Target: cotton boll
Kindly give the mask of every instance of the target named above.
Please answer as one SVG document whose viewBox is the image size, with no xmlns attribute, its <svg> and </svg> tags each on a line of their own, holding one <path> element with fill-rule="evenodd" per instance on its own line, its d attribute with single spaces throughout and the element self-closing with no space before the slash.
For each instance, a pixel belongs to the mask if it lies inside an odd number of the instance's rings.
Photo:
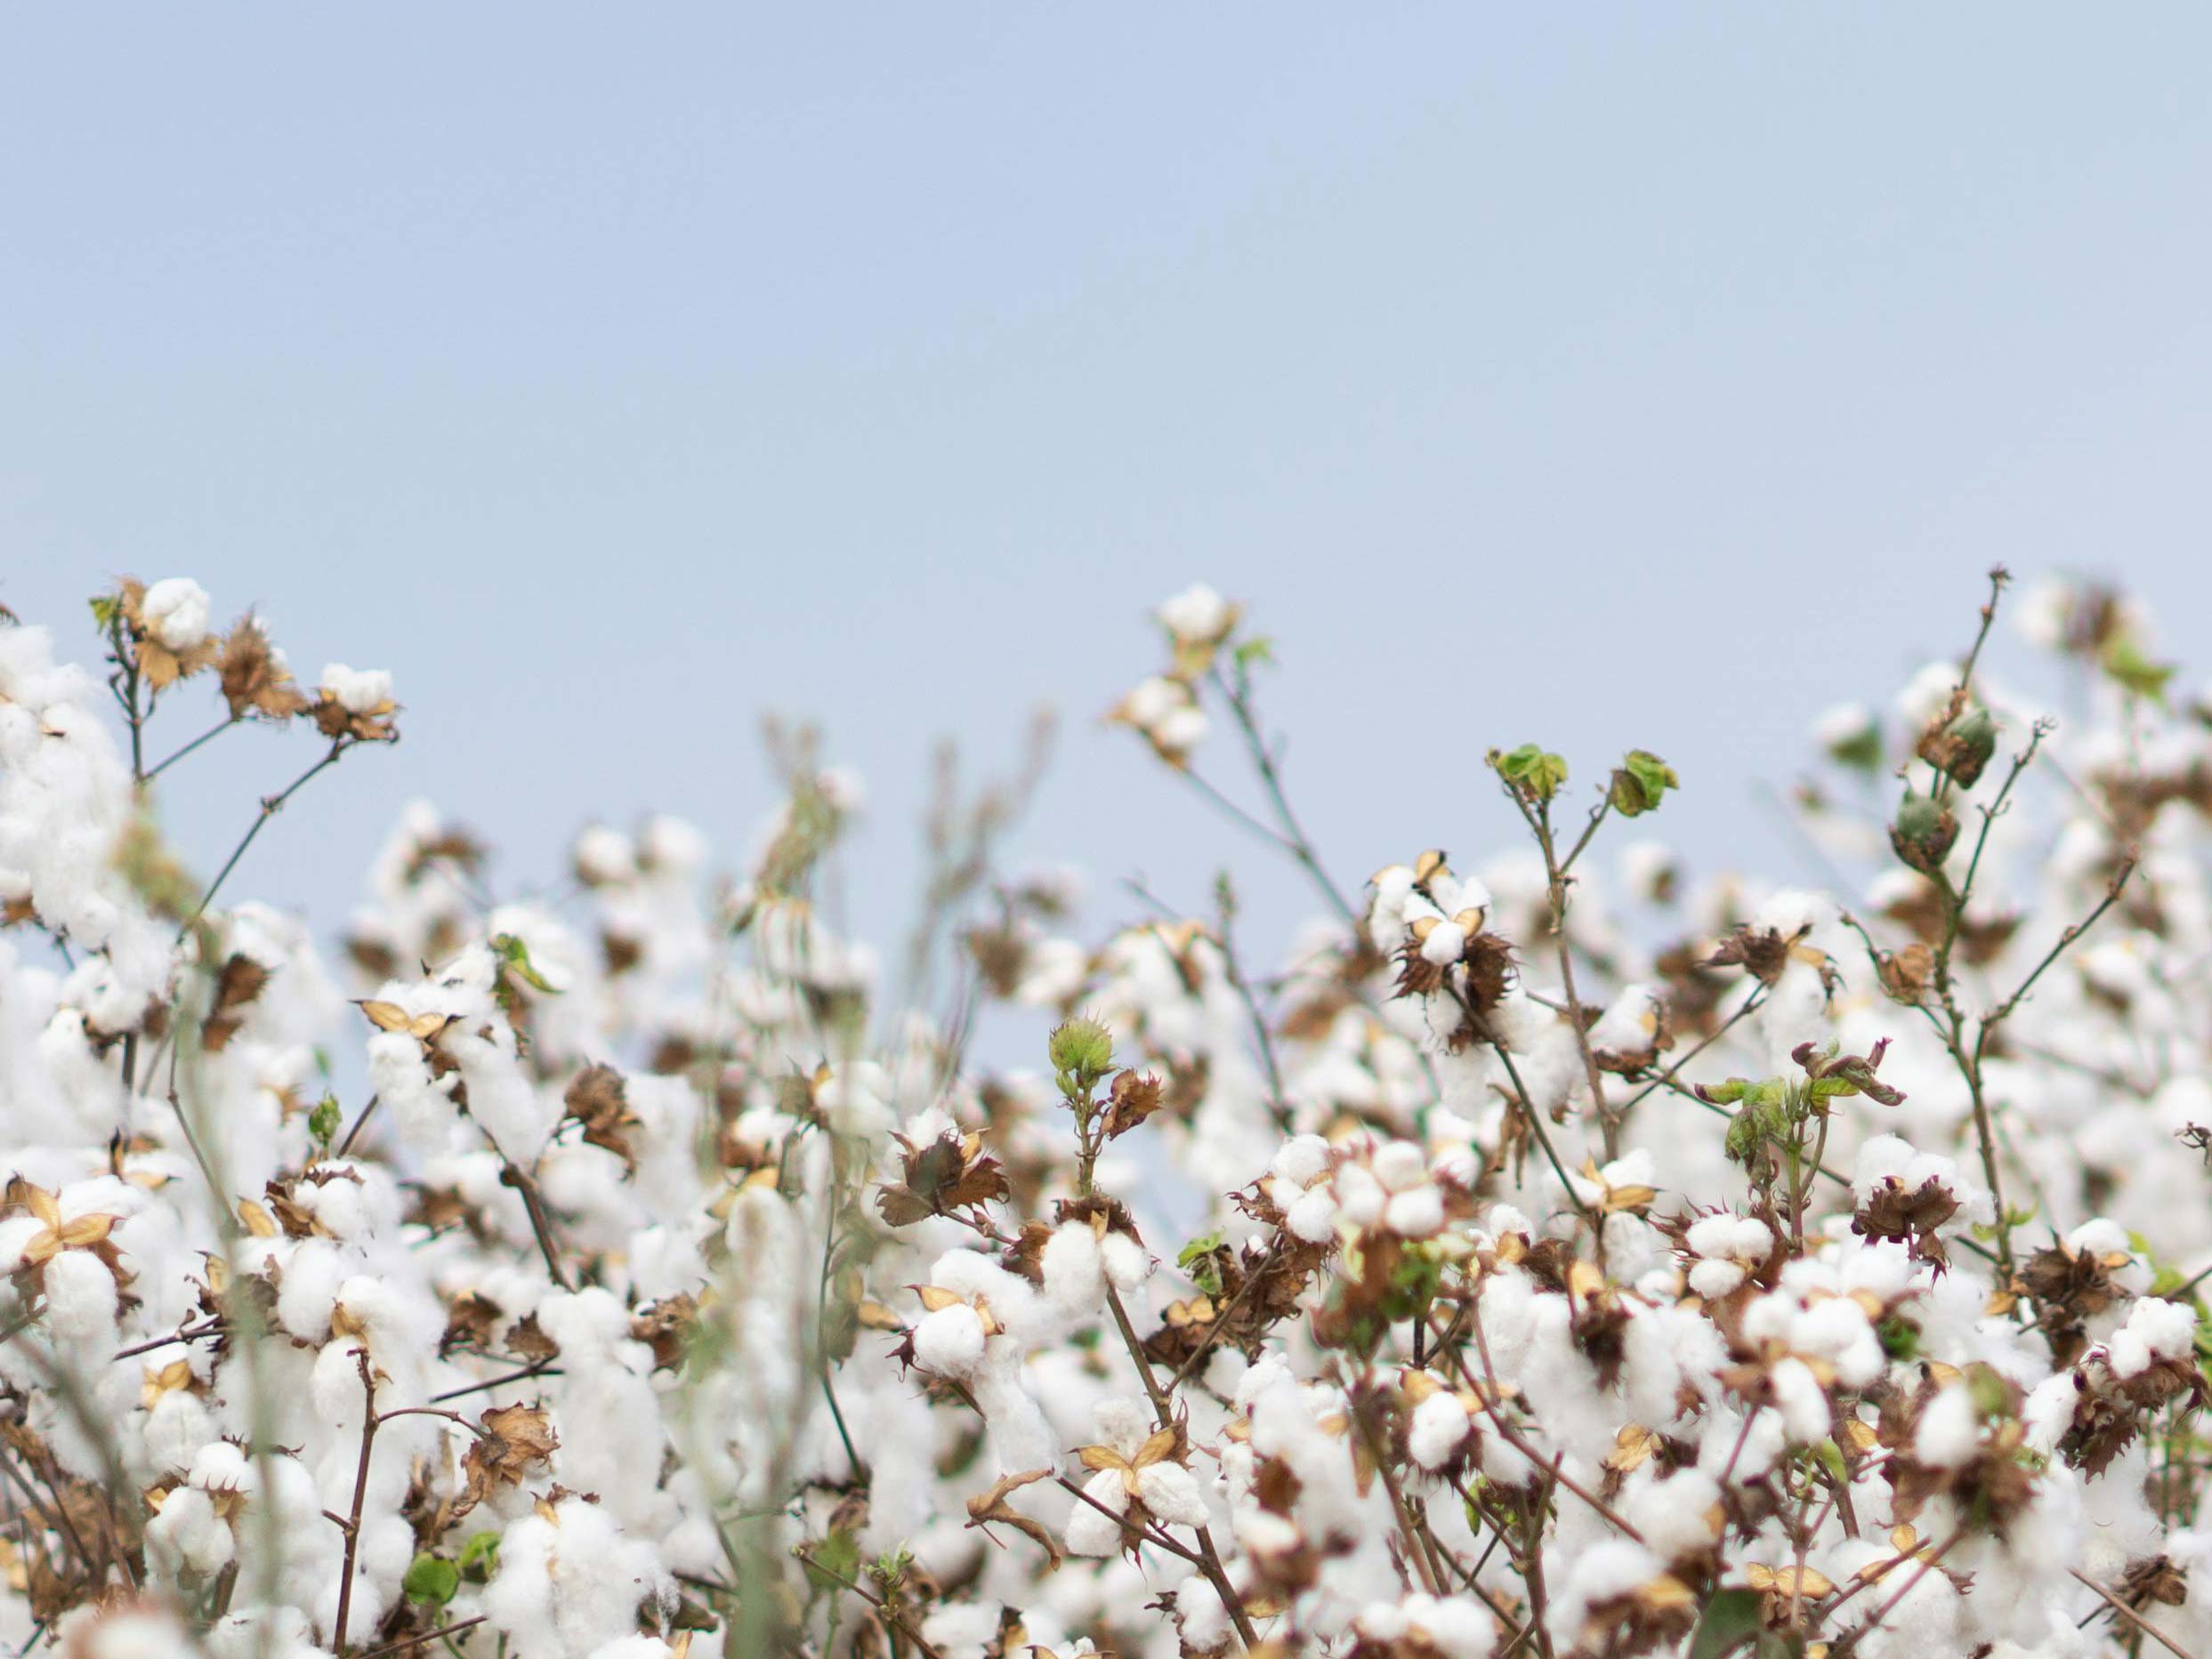
<svg viewBox="0 0 2212 1659">
<path fill-rule="evenodd" d="M 1431 1185 L 1393 1195 L 1385 1209 L 1384 1224 L 1390 1231 L 1408 1239 L 1428 1239 L 1442 1229 L 1446 1219 L 1442 1193 Z"/>
<path fill-rule="evenodd" d="M 1726 1212 L 1699 1217 L 1686 1230 L 1683 1242 L 1693 1253 L 1704 1258 L 1722 1258 L 1735 1255 L 1737 1216 Z"/>
<path fill-rule="evenodd" d="M 150 635 L 171 652 L 182 654 L 197 648 L 206 640 L 212 605 L 207 592 L 194 580 L 182 576 L 159 580 L 146 589 L 141 600 L 140 613 Z"/>
<path fill-rule="evenodd" d="M 56 1622 L 52 1633 L 56 1648 L 83 1659 L 191 1659 L 197 1650 L 191 1636 L 176 1619 L 150 1601 L 125 1601 L 113 1605 L 97 1601 L 80 1606 Z"/>
<path fill-rule="evenodd" d="M 216 1515 L 213 1498 L 206 1492 L 188 1486 L 172 1490 L 146 1526 L 146 1541 L 158 1565 L 171 1576 L 183 1570 L 204 1575 L 217 1571 L 230 1559 L 236 1548 L 230 1526 Z"/>
<path fill-rule="evenodd" d="M 661 1599 L 671 1587 L 650 1545 L 626 1539 L 600 1506 L 569 1497 L 553 1509 L 551 1518 L 534 1512 L 509 1525 L 502 1539 L 498 1571 L 483 1594 L 489 1622 L 525 1653 L 586 1659 L 602 1646 L 634 1633 L 639 1604 Z"/>
<path fill-rule="evenodd" d="M 958 1381 L 973 1376 L 982 1365 L 987 1338 L 976 1310 L 965 1303 L 957 1303 L 925 1315 L 913 1328 L 913 1350 L 916 1363 L 925 1370 Z"/>
<path fill-rule="evenodd" d="M 1700 1296 L 1711 1300 L 1724 1298 L 1740 1286 L 1748 1276 L 1745 1268 L 1734 1261 L 1721 1260 L 1700 1260 L 1691 1264 L 1687 1276 L 1690 1287 Z"/>
<path fill-rule="evenodd" d="M 1447 966 L 1458 961 L 1464 953 L 1466 941 L 1465 930 L 1454 922 L 1445 921 L 1436 923 L 1421 945 L 1419 954 L 1424 961 L 1436 966 Z"/>
<path fill-rule="evenodd" d="M 1099 1242 L 1099 1252 L 1102 1264 L 1107 1276 L 1119 1292 L 1130 1292 L 1140 1286 L 1150 1276 L 1154 1264 L 1151 1257 L 1137 1241 L 1120 1232 L 1110 1231 Z"/>
<path fill-rule="evenodd" d="M 1652 1550 L 1626 1539 L 1606 1539 L 1575 1555 L 1548 1614 L 1547 1626 L 1561 1647 L 1574 1647 L 1592 1607 L 1627 1595 L 1662 1574 L 1667 1566 Z"/>
<path fill-rule="evenodd" d="M 1783 1359 L 1772 1367 L 1772 1377 L 1776 1404 L 1791 1440 L 1809 1445 L 1827 1437 L 1831 1417 L 1829 1404 L 1812 1370 L 1795 1357 Z"/>
<path fill-rule="evenodd" d="M 1310 1244 L 1326 1244 L 1335 1236 L 1338 1208 L 1335 1195 L 1324 1187 L 1316 1187 L 1304 1194 L 1290 1205 L 1285 1215 L 1283 1227 L 1295 1237 Z"/>
<path fill-rule="evenodd" d="M 373 714 L 384 711 L 392 699 L 392 679 L 388 670 L 355 670 L 342 663 L 332 663 L 324 667 L 319 687 L 351 714 Z"/>
<path fill-rule="evenodd" d="M 1156 614 L 1159 622 L 1177 640 L 1211 642 L 1219 640 L 1234 624 L 1236 609 L 1210 586 L 1199 582 L 1163 602 Z"/>
<path fill-rule="evenodd" d="M 212 1625 L 206 1634 L 206 1649 L 212 1659 L 327 1659 L 326 1652 L 313 1642 L 306 1613 L 297 1607 L 282 1606 L 235 1610 Z"/>
<path fill-rule="evenodd" d="M 1441 1391 L 1431 1395 L 1415 1408 L 1408 1430 L 1408 1448 L 1416 1463 L 1433 1472 L 1450 1462 L 1468 1438 L 1472 1427 L 1467 1409 L 1453 1393 Z"/>
<path fill-rule="evenodd" d="M 88 1250 L 63 1249 L 46 1264 L 44 1276 L 47 1327 L 59 1343 L 70 1349 L 113 1341 L 118 1293 L 114 1276 L 105 1263 Z"/>
<path fill-rule="evenodd" d="M 1334 1183 L 1336 1202 L 1344 1219 L 1356 1226 L 1371 1226 L 1380 1220 L 1387 1196 L 1381 1184 L 1368 1169 L 1356 1164 L 1348 1164 L 1337 1172 Z"/>
<path fill-rule="evenodd" d="M 277 1320 L 285 1332 L 311 1342 L 320 1342 L 327 1336 L 341 1288 L 349 1275 L 349 1264 L 338 1250 L 327 1241 L 311 1238 L 300 1241 L 284 1264 L 279 1282 Z"/>
<path fill-rule="evenodd" d="M 1045 1300 L 1064 1318 L 1072 1321 L 1091 1317 L 1104 1301 L 1104 1283 L 1099 1237 L 1087 1221 L 1070 1221 L 1054 1229 L 1042 1252 L 1039 1263 Z"/>
<path fill-rule="evenodd" d="M 1731 1480 L 1740 1483 L 1756 1479 L 1780 1461 L 1785 1444 L 1785 1429 L 1777 1412 L 1759 1412 L 1750 1417 L 1747 1427 L 1745 1416 L 1730 1407 L 1707 1413 L 1696 1467 L 1718 1479 L 1725 1470 Z"/>
<path fill-rule="evenodd" d="M 1194 1526 L 1206 1526 L 1210 1515 L 1197 1478 L 1189 1470 L 1177 1463 L 1164 1462 L 1142 1467 L 1138 1471 L 1139 1498 L 1151 1513 L 1166 1521 Z"/>
<path fill-rule="evenodd" d="M 986 1599 L 971 1602 L 942 1604 L 932 1610 L 923 1624 L 922 1633 L 945 1659 L 983 1659 L 985 1649 L 999 1634 L 1003 1609 L 997 1602 Z"/>
<path fill-rule="evenodd" d="M 1970 1392 L 1964 1385 L 1955 1383 L 1939 1391 L 1924 1409 L 1915 1437 L 1913 1456 L 1922 1465 L 1941 1469 L 1963 1468 L 1974 1460 L 1979 1446 L 1979 1421 Z"/>
<path fill-rule="evenodd" d="M 2192 1351 L 2196 1332 L 2195 1312 L 2184 1302 L 2146 1298 L 2133 1304 L 2124 1328 L 2111 1339 L 2110 1362 L 2114 1373 L 2123 1378 L 2137 1375 L 2156 1361 L 2182 1359 Z M 2122 1343 L 2127 1344 L 2124 1359 Z"/>
<path fill-rule="evenodd" d="M 214 1431 L 210 1413 L 201 1397 L 188 1389 L 168 1389 L 162 1392 L 148 1412 L 141 1432 L 148 1467 L 157 1474 L 184 1470 Z M 165 1364 L 158 1351 L 153 1359 Z"/>
<path fill-rule="evenodd" d="M 1175 1598 L 1175 1617 L 1184 1651 L 1198 1653 L 1215 1652 L 1228 1644 L 1233 1632 L 1226 1607 L 1217 1591 L 1201 1576 L 1194 1575 L 1178 1588 Z"/>
<path fill-rule="evenodd" d="M 817 1102 L 836 1133 L 873 1141 L 886 1133 L 895 1121 L 890 1103 L 890 1078 L 883 1067 L 866 1061 L 835 1067 L 816 1091 Z"/>
<path fill-rule="evenodd" d="M 1129 1498 L 1118 1470 L 1102 1470 L 1092 1475 L 1082 1489 L 1092 1502 L 1078 1502 L 1070 1512 L 1063 1534 L 1063 1544 L 1070 1554 L 1086 1557 L 1110 1557 L 1120 1550 L 1125 1532 L 1116 1518 L 1126 1514 Z M 1102 1513 L 1095 1505 L 1102 1505 L 1110 1513 Z"/>
<path fill-rule="evenodd" d="M 1427 1157 L 1422 1148 L 1413 1142 L 1400 1140 L 1390 1142 L 1376 1150 L 1370 1161 L 1371 1171 L 1386 1192 L 1393 1194 L 1403 1193 L 1425 1183 L 1428 1175 Z"/>
<path fill-rule="evenodd" d="M 587 886 L 618 885 L 634 880 L 637 874 L 636 853 L 630 838 L 619 831 L 602 825 L 593 825 L 578 833 L 571 850 L 571 862 L 577 875 Z"/>
<path fill-rule="evenodd" d="M 1683 1469 L 1663 1480 L 1651 1480 L 1635 1487 L 1622 1496 L 1623 1513 L 1655 1552 L 1670 1560 L 1679 1560 L 1711 1548 L 1721 1533 L 1714 1513 L 1721 1502 L 1720 1486 L 1713 1476 L 1696 1469 Z"/>
<path fill-rule="evenodd" d="M 2055 1454 L 2058 1443 L 2070 1429 L 2081 1391 L 2081 1383 L 2071 1369 L 2053 1375 L 2030 1391 L 2022 1407 L 2022 1417 L 2027 1446 L 2047 1457 Z"/>
<path fill-rule="evenodd" d="M 1302 1188 L 1310 1187 L 1328 1168 L 1330 1156 L 1328 1144 L 1318 1135 L 1299 1135 L 1286 1142 L 1275 1155 L 1270 1165 L 1271 1174 Z"/>
</svg>

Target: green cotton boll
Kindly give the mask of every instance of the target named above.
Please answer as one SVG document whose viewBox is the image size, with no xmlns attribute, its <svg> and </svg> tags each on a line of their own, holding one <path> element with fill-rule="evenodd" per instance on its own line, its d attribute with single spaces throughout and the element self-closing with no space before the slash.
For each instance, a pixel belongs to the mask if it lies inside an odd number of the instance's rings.
<svg viewBox="0 0 2212 1659">
<path fill-rule="evenodd" d="M 1943 770 L 1963 788 L 1970 788 L 1979 779 L 1994 753 L 1997 742 L 1996 721 L 1986 709 L 1976 708 L 1957 718 L 1945 731 L 1947 754 Z"/>
<path fill-rule="evenodd" d="M 1048 1057 L 1056 1072 L 1094 1081 L 1112 1069 L 1114 1043 L 1111 1033 L 1103 1024 L 1094 1019 L 1078 1018 L 1055 1027 L 1048 1041 Z"/>
<path fill-rule="evenodd" d="M 409 1600 L 421 1604 L 440 1607 L 450 1601 L 460 1586 L 460 1573 L 455 1563 L 426 1551 L 415 1557 L 402 1581 L 402 1591 Z"/>
<path fill-rule="evenodd" d="M 1908 791 L 1891 830 L 1891 843 L 1898 857 L 1911 868 L 1931 876 L 1940 869 L 1957 837 L 1958 826 L 1955 816 L 1935 799 Z"/>
<path fill-rule="evenodd" d="M 1675 771 L 1655 753 L 1639 749 L 1630 751 L 1612 774 L 1608 798 L 1614 811 L 1633 818 L 1658 808 L 1666 791 L 1680 786 Z"/>
</svg>

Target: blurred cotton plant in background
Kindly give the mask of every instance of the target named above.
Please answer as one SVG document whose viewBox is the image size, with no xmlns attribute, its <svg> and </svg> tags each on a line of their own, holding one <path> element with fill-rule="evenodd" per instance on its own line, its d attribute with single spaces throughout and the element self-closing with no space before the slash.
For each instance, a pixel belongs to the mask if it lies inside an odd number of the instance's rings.
<svg viewBox="0 0 2212 1659">
<path fill-rule="evenodd" d="M 1303 871 L 1316 908 L 1283 962 L 1247 960 L 1229 872 L 1197 907 L 1132 882 L 1128 925 L 1084 938 L 1070 874 L 1003 871 L 998 852 L 1045 767 L 1044 725 L 1009 778 L 970 787 L 945 756 L 912 927 L 849 927 L 835 876 L 865 796 L 803 731 L 772 734 L 784 803 L 734 860 L 674 819 L 585 830 L 558 894 L 502 893 L 488 843 L 423 804 L 398 823 L 336 938 L 242 898 L 254 842 L 326 770 L 401 733 L 389 676 L 333 664 L 309 687 L 252 614 L 222 631 L 195 582 L 125 583 L 93 601 L 101 669 L 69 666 L 43 627 L 0 624 L 0 1107 L 9 1177 L 0 1229 L 0 1637 L 22 1653 L 535 1659 L 1291 1654 L 1404 1659 L 1624 1655 L 2212 1655 L 2200 1279 L 2212 1268 L 2210 707 L 2179 697 L 2141 611 L 2089 584 L 2038 585 L 2018 608 L 2030 640 L 2068 664 L 2061 720 L 1998 675 L 1998 572 L 1962 656 L 1821 721 L 1795 810 L 1833 880 L 1820 891 L 1714 866 L 1647 834 L 1684 780 L 1653 750 L 1590 762 L 1530 741 L 1456 756 L 1525 833 L 1455 861 L 1425 825 L 1359 886 L 1307 836 L 1261 691 L 1274 654 L 1243 608 L 1199 585 L 1159 608 L 1159 659 L 1110 713 L 1265 857 Z M 204 745 L 312 730 L 212 873 L 187 869 L 155 815 Z M 996 1067 L 971 1037 L 986 1013 L 1019 1029 L 1030 1066 Z"/>
</svg>

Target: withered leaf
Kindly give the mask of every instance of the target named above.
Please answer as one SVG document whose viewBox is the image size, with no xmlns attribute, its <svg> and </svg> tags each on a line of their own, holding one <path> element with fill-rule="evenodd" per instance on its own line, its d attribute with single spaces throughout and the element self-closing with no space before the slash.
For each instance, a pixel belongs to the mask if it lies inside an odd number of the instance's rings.
<svg viewBox="0 0 2212 1659">
<path fill-rule="evenodd" d="M 468 1504 L 480 1503 L 502 1487 L 518 1486 L 560 1446 L 548 1413 L 541 1407 L 514 1405 L 486 1411 L 478 1419 L 485 1433 L 478 1437 L 464 1460 Z"/>
<path fill-rule="evenodd" d="M 1117 1074 L 1110 1085 L 1102 1123 L 1108 1139 L 1116 1139 L 1140 1125 L 1164 1105 L 1164 1088 L 1158 1076 L 1126 1069 Z"/>
<path fill-rule="evenodd" d="M 967 1500 L 968 1528 L 985 1528 L 993 1523 L 1003 1524 L 1023 1533 L 1047 1552 L 1050 1571 L 1058 1569 L 1063 1558 L 1057 1541 L 1042 1524 L 1013 1509 L 1007 1501 L 1010 1493 L 1051 1477 L 1050 1469 L 1039 1469 L 1003 1477 L 985 1492 Z"/>
<path fill-rule="evenodd" d="M 581 1070 L 563 1094 L 567 1115 L 583 1125 L 585 1142 L 620 1156 L 627 1171 L 635 1172 L 637 1159 L 628 1134 L 640 1122 L 629 1109 L 623 1075 L 610 1065 L 593 1064 Z"/>
<path fill-rule="evenodd" d="M 1010 1186 L 997 1162 L 981 1152 L 980 1135 L 961 1137 L 948 1130 L 926 1146 L 918 1148 L 901 1136 L 896 1138 L 902 1148 L 902 1181 L 884 1184 L 876 1194 L 876 1204 L 889 1226 L 908 1226 L 924 1218 L 1008 1197 Z"/>
<path fill-rule="evenodd" d="M 222 1051 L 243 1024 L 243 1010 L 258 998 L 271 977 L 269 968 L 248 956 L 234 953 L 226 960 L 218 974 L 214 1007 L 201 1027 L 203 1045 L 208 1051 Z"/>
</svg>

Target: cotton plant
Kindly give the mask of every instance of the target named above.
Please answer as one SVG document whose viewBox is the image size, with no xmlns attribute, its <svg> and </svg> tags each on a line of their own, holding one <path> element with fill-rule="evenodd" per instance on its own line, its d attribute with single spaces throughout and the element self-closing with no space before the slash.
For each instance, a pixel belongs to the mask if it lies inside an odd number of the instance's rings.
<svg viewBox="0 0 2212 1659">
<path fill-rule="evenodd" d="M 2210 710 L 2179 692 L 2142 607 L 2088 583 L 2043 583 L 2020 608 L 2030 646 L 2055 658 L 2063 720 L 1994 668 L 2001 572 L 1966 650 L 1822 717 L 1796 809 L 1836 870 L 1823 889 L 1713 869 L 1651 834 L 1688 779 L 1642 748 L 1594 769 L 1531 741 L 1491 749 L 1485 768 L 1514 834 L 1457 859 L 1416 824 L 1352 886 L 1306 833 L 1262 698 L 1274 653 L 1244 607 L 1198 584 L 1157 611 L 1159 653 L 1109 717 L 1312 896 L 1281 962 L 1251 961 L 1231 874 L 1192 907 L 1134 884 L 1118 925 L 1092 932 L 1070 873 L 1000 867 L 1030 775 L 934 806 L 921 922 L 901 949 L 847 934 L 826 898 L 867 797 L 805 732 L 775 735 L 779 804 L 732 851 L 675 818 L 584 822 L 550 890 L 504 882 L 491 843 L 424 801 L 407 808 L 364 875 L 360 903 L 329 931 L 242 896 L 287 801 L 401 735 L 392 677 L 338 662 L 298 680 L 263 617 L 230 624 L 190 577 L 122 583 L 93 600 L 95 663 L 76 667 L 44 627 L 0 622 L 0 1641 L 87 1656 L 937 1659 L 1314 1653 L 1345 1659 L 1606 1655 L 2212 1654 L 2202 1277 L 2212 1271 Z M 212 869 L 190 867 L 157 814 L 212 743 L 293 749 Z"/>
</svg>

